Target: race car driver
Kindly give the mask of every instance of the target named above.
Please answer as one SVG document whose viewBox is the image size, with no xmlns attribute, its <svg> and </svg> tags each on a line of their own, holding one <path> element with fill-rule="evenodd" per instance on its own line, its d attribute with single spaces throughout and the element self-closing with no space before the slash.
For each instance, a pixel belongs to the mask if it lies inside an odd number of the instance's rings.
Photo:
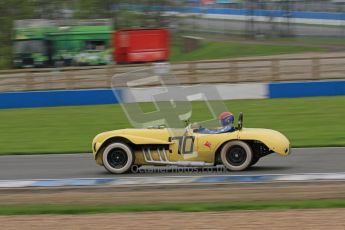
<svg viewBox="0 0 345 230">
<path fill-rule="evenodd" d="M 235 131 L 235 128 L 233 127 L 234 117 L 232 113 L 230 112 L 222 112 L 219 116 L 219 120 L 222 127 L 217 129 L 209 129 L 201 127 L 197 129 L 196 129 L 193 131 L 197 133 L 212 134 L 217 134 Z"/>
</svg>

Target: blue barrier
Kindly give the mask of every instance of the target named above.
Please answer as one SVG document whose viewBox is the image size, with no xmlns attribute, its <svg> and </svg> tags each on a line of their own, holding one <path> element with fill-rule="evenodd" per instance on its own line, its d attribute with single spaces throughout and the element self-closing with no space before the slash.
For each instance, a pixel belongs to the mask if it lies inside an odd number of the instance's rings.
<svg viewBox="0 0 345 230">
<path fill-rule="evenodd" d="M 0 93 L 0 109 L 17 108 L 49 107 L 58 106 L 70 106 L 87 105 L 110 104 L 119 103 L 119 100 L 123 100 L 124 91 L 119 89 L 115 93 L 121 98 L 116 98 L 111 89 L 86 89 L 84 90 L 63 90 L 41 91 L 19 92 L 6 92 Z M 268 98 L 280 98 L 299 97 L 322 96 L 330 96 L 345 95 L 345 80 L 340 80 L 338 81 L 296 82 L 291 82 L 269 83 L 267 86 L 267 92 Z"/>
<path fill-rule="evenodd" d="M 118 103 L 118 99 L 114 95 L 113 91 L 110 89 L 88 89 L 84 90 L 63 90 L 41 91 L 17 92 L 6 92 L 0 93 L 0 109 L 17 108 L 45 107 L 62 106 L 88 105 L 105 104 L 111 104 Z M 121 90 L 117 90 L 116 92 L 121 98 Z"/>
<path fill-rule="evenodd" d="M 186 9 L 191 13 L 201 13 L 210 14 L 233 15 L 240 15 L 244 16 L 248 15 L 253 16 L 279 17 L 301 18 L 308 19 L 316 19 L 337 20 L 345 20 L 345 13 L 331 12 L 323 12 L 301 11 L 292 11 L 288 12 L 283 10 L 269 10 L 257 9 L 253 10 L 245 9 L 223 8 L 209 8 L 197 7 Z"/>
<path fill-rule="evenodd" d="M 170 7 L 157 5 L 151 8 L 154 10 L 168 12 L 192 13 L 205 14 L 233 15 L 239 15 L 244 16 L 248 15 L 253 16 L 279 17 L 285 17 L 307 19 L 314 19 L 337 20 L 345 20 L 345 12 L 327 12 L 305 11 L 297 11 L 275 10 L 255 9 L 253 10 L 245 8 L 224 8 L 200 7 Z M 135 5 L 135 6 L 128 4 L 120 4 L 120 8 L 136 11 L 144 11 L 147 9 L 142 5 Z"/>
<path fill-rule="evenodd" d="M 342 81 L 329 81 L 307 82 L 297 82 L 275 83 L 270 83 L 268 86 L 268 92 L 269 98 L 282 98 L 299 97 L 322 96 L 330 96 L 345 95 L 345 81 L 341 80 Z"/>
</svg>

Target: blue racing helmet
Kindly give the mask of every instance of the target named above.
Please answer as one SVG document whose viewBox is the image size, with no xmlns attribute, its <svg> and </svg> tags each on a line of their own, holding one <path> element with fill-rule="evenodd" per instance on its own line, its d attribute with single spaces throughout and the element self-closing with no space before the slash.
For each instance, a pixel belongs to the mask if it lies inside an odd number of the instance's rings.
<svg viewBox="0 0 345 230">
<path fill-rule="evenodd" d="M 223 112 L 219 115 L 219 119 L 222 126 L 227 126 L 233 123 L 234 121 L 234 117 L 232 113 L 230 112 Z"/>
</svg>

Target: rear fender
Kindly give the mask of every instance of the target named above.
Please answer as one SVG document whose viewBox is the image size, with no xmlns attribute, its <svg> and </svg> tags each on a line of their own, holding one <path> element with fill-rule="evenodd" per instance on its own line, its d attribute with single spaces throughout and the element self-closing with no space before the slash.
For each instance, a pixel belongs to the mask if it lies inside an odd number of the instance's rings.
<svg viewBox="0 0 345 230">
<path fill-rule="evenodd" d="M 100 154 L 107 145 L 114 142 L 120 142 L 125 143 L 131 146 L 131 147 L 135 147 L 137 145 L 144 145 L 148 144 L 161 145 L 169 145 L 173 143 L 173 142 L 158 140 L 153 138 L 149 138 L 140 136 L 131 135 L 125 134 L 127 135 L 117 135 L 104 137 L 100 137 L 100 136 L 95 138 L 93 144 L 93 154 L 95 159 L 97 163 L 98 164 L 102 165 L 103 164 L 101 154 Z"/>
</svg>

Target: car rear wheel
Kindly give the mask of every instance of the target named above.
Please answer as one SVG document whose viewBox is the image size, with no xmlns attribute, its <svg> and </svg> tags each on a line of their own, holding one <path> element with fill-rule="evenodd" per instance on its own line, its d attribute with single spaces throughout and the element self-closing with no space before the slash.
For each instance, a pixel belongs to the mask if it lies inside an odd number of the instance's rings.
<svg viewBox="0 0 345 230">
<path fill-rule="evenodd" d="M 116 174 L 120 174 L 129 171 L 134 161 L 133 153 L 130 147 L 125 144 L 121 143 L 112 143 L 106 147 L 103 153 L 103 163 L 105 168 L 110 172 Z"/>
<path fill-rule="evenodd" d="M 249 167 L 251 163 L 253 158 L 253 154 L 251 149 L 249 145 L 242 141 L 232 141 L 227 143 L 223 146 L 223 147 L 221 151 L 221 158 L 222 162 L 227 169 L 233 171 L 240 171 L 244 170 Z"/>
</svg>

